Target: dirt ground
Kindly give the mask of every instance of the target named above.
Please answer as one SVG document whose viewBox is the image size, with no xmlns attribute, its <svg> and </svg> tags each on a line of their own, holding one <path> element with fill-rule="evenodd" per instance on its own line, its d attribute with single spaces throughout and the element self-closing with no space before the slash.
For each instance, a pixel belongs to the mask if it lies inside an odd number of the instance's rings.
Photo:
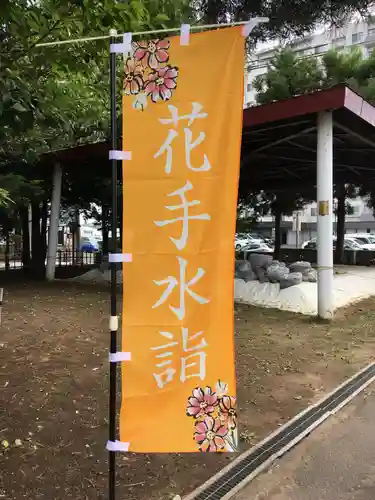
<svg viewBox="0 0 375 500">
<path fill-rule="evenodd" d="M 106 450 L 108 402 L 108 327 L 109 297 L 108 290 L 59 282 L 52 285 L 15 283 L 7 286 L 3 311 L 3 324 L 0 328 L 0 459 L 0 498 L 7 500 L 61 500 L 65 499 L 92 500 L 107 498 L 107 454 Z M 238 306 L 235 315 L 239 413 L 242 448 L 247 448 L 353 373 L 373 360 L 375 351 L 375 298 L 340 312 L 334 324 L 330 325 L 297 315 L 252 307 Z M 118 454 L 118 500 L 169 500 L 177 494 L 184 494 L 200 484 L 228 462 L 230 457 L 198 454 L 186 455 L 148 455 Z"/>
</svg>

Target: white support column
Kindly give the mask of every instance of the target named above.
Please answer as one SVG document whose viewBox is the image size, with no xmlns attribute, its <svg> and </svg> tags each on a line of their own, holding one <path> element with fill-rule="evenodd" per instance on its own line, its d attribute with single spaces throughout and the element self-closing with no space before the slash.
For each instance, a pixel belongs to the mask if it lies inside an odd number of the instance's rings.
<svg viewBox="0 0 375 500">
<path fill-rule="evenodd" d="M 53 182 L 53 187 L 51 205 L 51 209 L 50 222 L 48 236 L 47 262 L 46 273 L 46 279 L 50 281 L 54 280 L 55 276 L 56 257 L 57 253 L 58 235 L 60 211 L 60 205 L 62 182 L 62 168 L 57 162 L 54 167 Z"/>
<path fill-rule="evenodd" d="M 324 319 L 333 319 L 333 209 L 333 124 L 331 112 L 322 112 L 318 114 L 317 123 L 317 202 L 318 206 L 317 229 L 317 253 L 318 275 L 318 316 Z"/>
</svg>

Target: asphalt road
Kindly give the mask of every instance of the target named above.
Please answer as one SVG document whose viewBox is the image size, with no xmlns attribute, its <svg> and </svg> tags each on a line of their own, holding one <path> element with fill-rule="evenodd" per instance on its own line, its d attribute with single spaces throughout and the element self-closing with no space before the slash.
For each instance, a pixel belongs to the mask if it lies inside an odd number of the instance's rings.
<svg viewBox="0 0 375 500">
<path fill-rule="evenodd" d="M 356 397 L 351 404 L 329 419 L 319 428 L 289 453 L 283 457 L 267 472 L 263 473 L 233 498 L 237 500 L 375 500 L 375 384 L 372 384 L 367 390 Z"/>
</svg>

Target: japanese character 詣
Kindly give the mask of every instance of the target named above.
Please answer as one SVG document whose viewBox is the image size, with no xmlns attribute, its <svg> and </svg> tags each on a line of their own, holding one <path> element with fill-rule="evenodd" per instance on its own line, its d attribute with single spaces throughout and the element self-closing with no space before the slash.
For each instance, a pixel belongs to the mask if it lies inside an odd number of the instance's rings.
<svg viewBox="0 0 375 500">
<path fill-rule="evenodd" d="M 167 195 L 169 197 L 180 196 L 182 204 L 165 206 L 165 208 L 171 211 L 183 210 L 182 216 L 161 221 L 153 221 L 157 226 L 161 227 L 178 222 L 182 222 L 182 228 L 181 237 L 177 239 L 170 236 L 171 241 L 174 243 L 178 250 L 184 249 L 187 243 L 189 234 L 189 220 L 211 220 L 210 214 L 205 213 L 194 215 L 189 215 L 189 208 L 200 204 L 200 201 L 196 200 L 188 201 L 185 195 L 187 192 L 193 189 L 192 185 L 188 180 L 185 185 L 185 186 Z"/>
<path fill-rule="evenodd" d="M 206 374 L 206 361 L 207 353 L 205 350 L 208 345 L 204 337 L 204 331 L 199 331 L 193 335 L 189 336 L 188 328 L 181 327 L 181 342 L 177 341 L 171 332 L 159 332 L 168 342 L 156 347 L 152 347 L 151 350 L 157 353 L 156 356 L 158 362 L 155 367 L 165 370 L 158 373 L 152 373 L 159 388 L 163 388 L 167 384 L 173 381 L 174 377 L 177 372 L 176 368 L 172 367 L 174 355 L 173 350 L 179 347 L 180 352 L 187 353 L 187 356 L 181 356 L 179 360 L 179 378 L 182 383 L 191 378 L 196 377 L 205 380 Z M 200 340 L 197 344 L 194 343 Z"/>
<path fill-rule="evenodd" d="M 198 172 L 211 170 L 211 165 L 206 154 L 203 154 L 203 163 L 199 166 L 195 168 L 192 164 L 191 155 L 193 150 L 205 140 L 205 133 L 201 131 L 197 138 L 193 141 L 193 133 L 189 127 L 193 124 L 195 120 L 207 118 L 209 114 L 202 112 L 203 106 L 198 103 L 192 103 L 192 113 L 187 115 L 179 116 L 178 110 L 175 106 L 169 105 L 168 107 L 171 113 L 171 118 L 162 118 L 158 120 L 163 124 L 170 124 L 174 126 L 174 128 L 170 128 L 166 140 L 155 154 L 153 158 L 157 158 L 166 152 L 165 172 L 169 174 L 171 173 L 173 164 L 173 151 L 172 144 L 175 138 L 179 135 L 177 130 L 179 121 L 187 121 L 187 127 L 184 127 L 185 147 L 185 159 L 186 165 L 190 170 Z"/>
</svg>

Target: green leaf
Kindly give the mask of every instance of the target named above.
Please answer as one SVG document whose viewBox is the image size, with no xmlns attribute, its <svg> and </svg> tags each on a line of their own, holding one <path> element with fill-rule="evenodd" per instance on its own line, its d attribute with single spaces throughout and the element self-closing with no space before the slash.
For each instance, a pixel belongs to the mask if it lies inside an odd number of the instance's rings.
<svg viewBox="0 0 375 500">
<path fill-rule="evenodd" d="M 154 22 L 159 23 L 163 23 L 167 21 L 169 21 L 169 16 L 163 13 L 158 13 L 154 19 Z"/>
<path fill-rule="evenodd" d="M 27 112 L 27 110 L 20 102 L 16 102 L 13 106 L 12 105 L 13 109 L 19 112 L 24 113 L 22 112 Z"/>
</svg>

